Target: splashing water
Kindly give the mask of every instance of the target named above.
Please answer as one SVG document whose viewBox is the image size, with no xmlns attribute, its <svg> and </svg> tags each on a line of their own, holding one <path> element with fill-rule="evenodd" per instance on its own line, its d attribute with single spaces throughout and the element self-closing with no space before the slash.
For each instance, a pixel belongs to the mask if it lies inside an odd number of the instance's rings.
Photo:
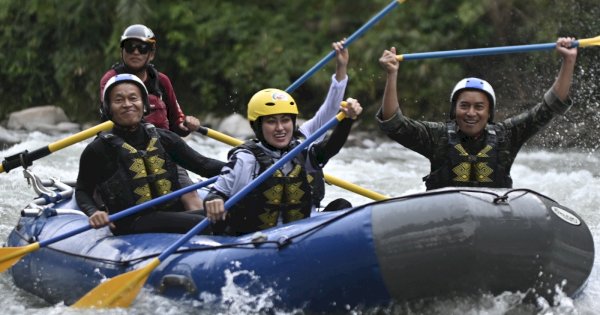
<svg viewBox="0 0 600 315">
<path fill-rule="evenodd" d="M 0 274 L 0 289 L 5 305 L 3 312 L 20 315 L 41 314 L 260 314 L 268 313 L 283 314 L 302 314 L 302 310 L 282 311 L 270 309 L 278 297 L 276 289 L 262 286 L 258 277 L 241 265 L 233 263 L 225 272 L 227 283 L 221 290 L 221 297 L 199 292 L 203 302 L 193 301 L 174 301 L 143 290 L 130 309 L 90 310 L 74 310 L 62 304 L 50 305 L 14 286 L 9 273 Z M 554 151 L 526 148 L 518 156 L 512 172 L 516 187 L 528 187 L 549 196 L 579 213 L 591 229 L 596 245 L 600 241 L 600 162 L 600 153 L 596 150 L 568 150 Z M 383 143 L 379 147 L 367 149 L 356 147 L 346 147 L 325 167 L 327 173 L 388 196 L 397 196 L 420 192 L 425 189 L 421 179 L 430 170 L 427 160 L 395 143 Z M 600 258 L 596 254 L 595 265 L 585 290 L 575 300 L 558 293 L 558 305 L 550 305 L 540 302 L 541 308 L 522 303 L 523 293 L 515 292 L 506 292 L 497 296 L 483 294 L 479 297 L 446 299 L 414 305 L 394 305 L 373 309 L 348 309 L 348 314 L 528 314 L 594 314 L 600 307 L 600 277 L 599 270 Z M 29 188 L 18 168 L 8 173 L 0 174 L 0 188 L 4 193 L 0 201 L 0 237 L 4 240 L 16 223 L 21 209 L 34 197 L 33 189 Z M 88 141 L 54 153 L 47 157 L 34 162 L 33 170 L 43 178 L 54 176 L 67 180 L 76 179 L 79 156 Z M 189 144 L 204 155 L 225 160 L 229 147 L 210 139 L 193 136 L 187 140 Z M 33 133 L 26 136 L 21 144 L 0 152 L 0 156 L 8 156 L 27 149 L 39 148 L 60 138 Z M 324 203 L 340 197 L 348 199 L 356 206 L 371 200 L 334 186 L 327 186 L 327 196 Z"/>
</svg>

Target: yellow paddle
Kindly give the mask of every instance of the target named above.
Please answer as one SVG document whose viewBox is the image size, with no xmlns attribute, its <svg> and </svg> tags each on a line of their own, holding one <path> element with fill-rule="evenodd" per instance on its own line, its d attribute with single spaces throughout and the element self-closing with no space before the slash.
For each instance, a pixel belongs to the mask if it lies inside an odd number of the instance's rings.
<svg viewBox="0 0 600 315">
<path fill-rule="evenodd" d="M 139 269 L 128 272 L 112 278 L 101 283 L 76 302 L 73 306 L 81 308 L 106 307 L 128 307 L 133 301 L 151 273 L 159 264 L 167 259 L 171 255 L 181 246 L 210 225 L 209 219 L 204 219 L 162 252 L 158 257 L 151 260 L 149 264 Z M 313 142 L 346 117 L 341 111 L 337 116 L 333 118 L 305 140 L 293 149 L 284 155 L 276 162 L 238 192 L 229 198 L 225 203 L 225 210 L 229 209 L 236 203 L 261 184 L 275 172 L 282 167 L 305 149 Z"/>
<path fill-rule="evenodd" d="M 40 248 L 40 243 L 36 242 L 25 246 L 16 248 L 12 247 L 4 247 L 0 248 L 0 272 L 2 272 L 13 266 L 17 262 L 25 255 L 36 250 Z"/>
<path fill-rule="evenodd" d="M 0 248 L 0 272 L 3 272 L 15 264 L 24 256 L 39 249 L 73 236 L 92 229 L 91 225 L 88 224 L 64 233 L 42 241 L 19 247 L 4 247 Z M 113 222 L 141 211 L 160 204 L 166 201 L 183 195 L 187 193 L 209 185 L 217 181 L 216 176 L 209 179 L 199 182 L 140 204 L 131 207 L 109 216 L 109 221 Z"/>
<path fill-rule="evenodd" d="M 577 39 L 578 45 L 577 47 L 583 47 L 596 46 L 600 46 L 600 36 L 596 36 L 596 37 L 578 40 Z"/>
<path fill-rule="evenodd" d="M 352 183 L 345 181 L 341 179 L 328 174 L 324 174 L 325 180 L 330 183 L 337 186 L 371 199 L 376 201 L 388 199 L 388 197 L 379 193 L 372 191 Z M 223 143 L 233 146 L 241 145 L 243 141 L 225 134 L 219 132 L 209 128 L 201 126 L 198 130 L 200 133 Z"/>
<path fill-rule="evenodd" d="M 358 29 L 345 40 L 345 47 L 347 47 L 377 23 L 397 6 L 404 3 L 407 0 L 393 0 L 386 6 Z M 369 190 L 352 183 L 347 182 L 343 180 L 324 173 L 326 181 L 332 184 L 374 200 L 384 200 L 389 198 L 381 194 Z M 323 58 L 293 83 L 285 89 L 286 92 L 291 93 L 299 87 L 304 82 L 335 57 L 335 50 L 332 50 Z M 231 137 L 206 128 L 200 132 L 212 138 L 228 144 L 234 146 L 238 145 L 241 141 Z"/>
<path fill-rule="evenodd" d="M 51 153 L 59 150 L 89 138 L 102 131 L 110 130 L 115 124 L 111 121 L 107 121 L 105 122 L 80 132 L 58 141 L 52 143 L 45 147 L 40 148 L 31 152 L 25 151 L 5 158 L 0 167 L 0 173 L 4 172 L 8 172 L 13 169 L 20 166 L 26 167 L 30 166 L 32 161 L 39 159 L 48 155 Z"/>
</svg>

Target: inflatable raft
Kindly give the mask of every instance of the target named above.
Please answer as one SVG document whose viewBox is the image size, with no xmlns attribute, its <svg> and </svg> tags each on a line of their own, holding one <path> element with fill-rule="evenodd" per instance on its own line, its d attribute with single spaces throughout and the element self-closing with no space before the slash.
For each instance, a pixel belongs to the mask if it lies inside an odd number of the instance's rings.
<svg viewBox="0 0 600 315">
<path fill-rule="evenodd" d="M 220 298 L 221 290 L 233 274 L 234 283 L 252 293 L 273 292 L 274 307 L 281 309 L 300 308 L 317 312 L 343 311 L 356 307 L 384 306 L 394 302 L 411 302 L 443 297 L 477 295 L 482 293 L 523 292 L 534 298 L 542 297 L 551 302 L 558 291 L 574 297 L 584 288 L 593 265 L 594 247 L 592 236 L 587 226 L 576 212 L 543 195 L 527 189 L 445 189 L 396 198 L 333 212 L 317 213 L 312 217 L 250 235 L 227 237 L 200 235 L 193 238 L 152 272 L 145 286 L 157 294 L 176 299 L 194 299 L 207 304 L 206 296 Z M 147 234 L 114 236 L 106 228 L 84 232 L 28 254 L 10 269 L 15 285 L 52 303 L 73 303 L 105 279 L 139 268 L 179 238 L 179 234 Z M 87 217 L 76 208 L 69 185 L 55 180 L 41 181 L 33 176 L 34 187 L 40 196 L 24 209 L 16 226 L 8 237 L 7 246 L 17 247 L 44 240 L 87 225 Z"/>
</svg>

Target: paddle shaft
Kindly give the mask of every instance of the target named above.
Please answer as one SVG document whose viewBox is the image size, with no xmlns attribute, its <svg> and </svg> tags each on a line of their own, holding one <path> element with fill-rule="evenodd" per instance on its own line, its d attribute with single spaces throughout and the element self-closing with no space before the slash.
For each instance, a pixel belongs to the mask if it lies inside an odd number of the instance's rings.
<svg viewBox="0 0 600 315">
<path fill-rule="evenodd" d="M 384 195 L 367 189 L 355 184 L 351 183 L 339 178 L 333 176 L 329 174 L 324 173 L 324 177 L 325 181 L 331 184 L 345 189 L 371 199 L 379 201 L 380 200 L 384 200 L 388 198 Z M 227 135 L 206 127 L 201 126 L 198 130 L 201 134 L 209 137 L 232 146 L 242 145 L 243 141 L 233 137 Z"/>
<path fill-rule="evenodd" d="M 225 202 L 224 207 L 226 211 L 232 206 L 261 184 L 276 171 L 291 160 L 303 150 L 334 126 L 346 116 L 341 111 L 337 116 L 333 118 L 320 128 L 313 134 L 293 149 L 283 156 L 275 163 L 257 177 Z M 210 225 L 210 221 L 208 219 L 204 219 L 184 235 L 166 249 L 158 256 L 158 260 L 162 262 L 182 245 L 194 236 L 198 234 Z"/>
<path fill-rule="evenodd" d="M 31 162 L 46 156 L 51 153 L 69 146 L 91 137 L 102 131 L 110 130 L 115 124 L 111 121 L 107 121 L 105 122 L 80 132 L 58 141 L 52 143 L 45 147 L 35 150 L 31 152 L 25 151 L 15 155 L 5 158 L 0 167 L 0 173 L 5 171 L 8 172 L 13 169 L 20 166 L 26 167 L 31 165 Z"/>
<path fill-rule="evenodd" d="M 404 2 L 407 0 L 394 0 L 345 40 L 345 47 L 347 47 L 366 32 L 368 30 L 399 4 Z M 388 198 L 383 195 L 366 189 L 354 184 L 345 181 L 327 174 L 324 174 L 325 180 L 333 184 L 353 192 L 375 200 L 383 200 Z M 286 92 L 290 93 L 299 87 L 303 83 L 332 59 L 335 57 L 335 50 L 333 50 L 304 74 L 288 87 L 286 88 Z M 208 128 L 202 126 L 197 130 L 202 134 L 232 146 L 236 146 L 244 142 L 243 141 Z"/>
<path fill-rule="evenodd" d="M 204 219 L 193 228 L 171 245 L 160 255 L 144 267 L 118 276 L 102 283 L 79 300 L 74 306 L 79 307 L 87 307 L 116 306 L 125 307 L 130 305 L 151 272 L 163 261 L 183 244 L 210 225 L 209 219 Z M 344 114 L 340 113 L 297 147 L 283 157 L 262 174 L 270 174 L 280 167 L 307 146 L 344 118 Z M 345 41 L 347 46 L 398 4 L 406 0 L 395 0 L 354 34 Z M 334 57 L 336 51 L 333 51 L 290 86 L 286 91 L 293 91 L 325 64 Z M 252 183 L 260 184 L 259 179 L 262 181 L 264 177 L 259 176 L 233 197 L 224 204 L 226 210 L 232 205 L 230 201 L 240 199 L 255 187 Z M 216 139 L 234 145 L 238 140 L 229 136 L 219 133 Z M 201 127 L 199 132 L 209 135 L 209 129 Z"/>
<path fill-rule="evenodd" d="M 419 60 L 423 59 L 444 58 L 452 58 L 472 56 L 492 55 L 501 54 L 516 53 L 533 51 L 550 50 L 555 49 L 557 43 L 546 43 L 542 44 L 521 45 L 511 46 L 494 47 L 486 48 L 481 48 L 457 50 L 442 51 L 417 53 L 397 55 L 397 59 L 400 61 Z M 572 47 L 573 48 L 580 46 L 580 41 L 574 41 Z"/>
<path fill-rule="evenodd" d="M 191 191 L 204 187 L 213 183 L 217 180 L 216 176 L 204 181 L 196 183 L 178 190 L 156 198 L 138 205 L 129 208 L 109 216 L 109 221 L 113 222 L 133 214 L 140 212 L 140 211 L 160 204 L 166 201 L 183 195 Z M 40 247 L 43 247 L 70 237 L 86 231 L 92 228 L 90 224 L 86 225 L 68 232 L 40 242 Z"/>
<path fill-rule="evenodd" d="M 369 29 L 399 4 L 404 2 L 407 0 L 394 0 L 378 13 L 367 22 L 355 32 L 346 39 L 345 43 L 345 47 L 347 47 L 358 38 L 361 36 Z M 304 74 L 288 87 L 285 91 L 289 93 L 293 92 L 296 89 L 315 73 L 331 60 L 335 57 L 335 50 L 332 51 L 322 59 Z"/>
</svg>

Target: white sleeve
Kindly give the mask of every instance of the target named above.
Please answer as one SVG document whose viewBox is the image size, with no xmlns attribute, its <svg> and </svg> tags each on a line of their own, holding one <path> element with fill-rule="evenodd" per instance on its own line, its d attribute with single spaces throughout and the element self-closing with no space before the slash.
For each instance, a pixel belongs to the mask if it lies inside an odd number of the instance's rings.
<svg viewBox="0 0 600 315">
<path fill-rule="evenodd" d="M 341 81 L 338 82 L 335 78 L 335 74 L 332 74 L 331 84 L 326 99 L 317 112 L 314 117 L 304 123 L 298 130 L 307 138 L 311 135 L 335 116 L 339 112 L 340 104 L 343 101 L 344 95 L 348 80 L 348 76 Z M 325 134 L 318 139 L 318 141 L 322 140 L 325 136 Z"/>
<path fill-rule="evenodd" d="M 235 159 L 235 163 L 232 170 L 229 166 L 229 162 L 222 170 L 222 171 L 214 185 L 213 188 L 227 196 L 230 197 L 242 190 L 248 183 L 252 181 L 255 176 L 255 173 L 259 170 L 259 166 L 254 156 L 250 152 L 244 151 L 238 151 L 230 157 L 230 162 Z"/>
</svg>

